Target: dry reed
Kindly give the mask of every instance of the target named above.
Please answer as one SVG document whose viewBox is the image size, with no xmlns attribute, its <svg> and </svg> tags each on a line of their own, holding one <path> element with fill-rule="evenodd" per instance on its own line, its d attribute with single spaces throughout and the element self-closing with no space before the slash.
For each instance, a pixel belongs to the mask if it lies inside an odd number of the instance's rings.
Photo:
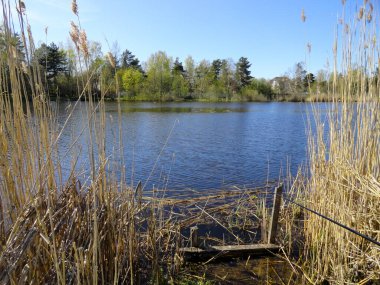
<svg viewBox="0 0 380 285">
<path fill-rule="evenodd" d="M 376 29 L 374 7 L 367 1 L 359 5 L 354 21 L 350 22 L 348 8 L 344 6 L 346 14 L 341 22 L 345 29 L 339 39 L 341 46 L 337 46 L 338 38 L 335 42 L 334 47 L 335 64 L 333 76 L 334 80 L 330 97 L 333 101 L 328 107 L 326 113 L 320 104 L 315 104 L 310 119 L 310 127 L 308 147 L 309 163 L 309 177 L 303 179 L 306 183 L 297 197 L 307 206 L 352 228 L 380 242 L 380 137 L 379 118 L 380 114 L 378 65 L 379 59 Z M 305 220 L 300 224 L 303 229 L 304 242 L 301 246 L 303 258 L 300 260 L 310 281 L 318 283 L 327 281 L 333 284 L 346 284 L 358 282 L 363 285 L 380 279 L 380 248 L 370 242 L 332 223 L 306 211 L 300 214 Z M 291 224 L 288 228 L 288 236 L 293 232 Z M 292 215 L 300 209 L 293 209 Z M 337 66 L 341 61 L 341 68 Z"/>
<path fill-rule="evenodd" d="M 58 125 L 52 104 L 44 90 L 43 75 L 36 61 L 23 59 L 11 43 L 14 32 L 8 2 L 3 2 L 4 56 L 0 57 L 1 78 L 0 119 L 0 284 L 145 284 L 149 282 L 156 285 L 170 279 L 174 280 L 182 261 L 177 249 L 187 242 L 187 234 L 183 229 L 194 224 L 208 224 L 217 222 L 225 232 L 229 233 L 231 242 L 239 243 L 244 239 L 251 241 L 256 238 L 255 231 L 260 221 L 256 214 L 256 193 L 247 189 L 209 194 L 212 196 L 188 199 L 172 196 L 172 200 L 162 198 L 160 190 L 142 194 L 142 186 L 133 189 L 125 184 L 123 173 L 120 180 L 114 178 L 123 165 L 112 165 L 106 151 L 105 131 L 107 127 L 105 116 L 104 99 L 107 88 L 103 88 L 99 100 L 95 101 L 89 85 L 90 79 L 97 74 L 87 72 L 89 63 L 87 37 L 80 25 L 73 22 L 70 34 L 77 50 L 79 74 L 85 74 L 78 83 L 78 90 L 82 90 L 62 126 Z M 80 133 L 88 133 L 87 147 L 89 155 L 91 173 L 83 185 L 76 178 L 76 156 L 72 157 L 73 161 L 69 179 L 64 181 L 58 149 L 62 134 L 81 98 L 87 99 L 84 128 Z M 24 51 L 33 59 L 34 46 L 30 26 L 24 19 L 24 15 L 19 11 L 20 27 L 28 27 L 21 31 L 22 38 L 28 36 L 28 41 L 24 40 Z M 205 235 L 204 243 L 224 243 L 224 238 Z M 123 152 L 121 121 L 119 127 L 119 152 L 112 155 L 117 156 Z M 73 137 L 73 149 L 80 137 Z M 77 15 L 77 7 L 73 4 L 73 12 Z"/>
</svg>

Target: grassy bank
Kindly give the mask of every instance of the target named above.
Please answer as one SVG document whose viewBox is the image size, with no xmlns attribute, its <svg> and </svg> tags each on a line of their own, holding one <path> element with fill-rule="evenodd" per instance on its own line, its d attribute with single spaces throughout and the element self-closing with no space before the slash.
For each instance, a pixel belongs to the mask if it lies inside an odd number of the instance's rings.
<svg viewBox="0 0 380 285">
<path fill-rule="evenodd" d="M 133 98 L 129 98 L 128 96 L 121 96 L 119 100 L 123 102 L 202 102 L 206 103 L 231 102 L 335 102 L 341 100 L 338 98 L 333 98 L 327 94 L 311 95 L 292 95 L 280 96 L 273 100 L 271 100 L 259 94 L 259 95 L 251 97 L 247 97 L 237 96 L 228 99 L 220 95 L 218 98 L 204 98 L 200 99 L 194 98 L 190 96 L 186 98 L 179 98 L 167 96 L 159 100 L 152 100 L 151 96 L 145 95 L 140 95 Z M 107 101 L 117 101 L 117 98 L 112 99 L 108 98 Z M 354 102 L 358 101 L 358 99 L 351 100 Z"/>
<path fill-rule="evenodd" d="M 212 102 L 269 102 L 270 100 L 265 96 L 258 93 L 248 95 L 246 94 L 236 94 L 232 96 L 229 96 L 225 94 L 210 94 L 210 96 L 203 96 L 189 95 L 185 97 L 181 98 L 174 96 L 168 95 L 164 95 L 160 98 L 156 100 L 153 100 L 151 95 L 145 94 L 140 94 L 133 97 L 126 96 L 120 96 L 120 101 L 137 102 L 207 102 L 205 103 Z M 114 99 L 117 100 L 117 98 Z"/>
<path fill-rule="evenodd" d="M 141 94 L 134 97 L 129 97 L 125 95 L 121 95 L 119 99 L 115 96 L 112 98 L 106 98 L 107 101 L 114 101 L 121 100 L 119 101 L 126 102 L 203 102 L 207 103 L 230 102 L 336 102 L 342 99 L 338 96 L 333 98 L 331 94 L 322 93 L 324 94 L 296 95 L 298 94 L 290 95 L 278 96 L 274 99 L 270 99 L 262 94 L 255 94 L 251 96 L 246 96 L 238 94 L 235 95 L 230 98 L 221 93 L 217 96 L 211 96 L 208 98 L 199 98 L 196 96 L 190 96 L 183 98 L 179 98 L 175 96 L 165 95 L 161 99 L 153 100 L 151 95 L 147 95 Z M 357 98 L 352 98 L 351 101 L 356 102 L 361 99 Z"/>
</svg>

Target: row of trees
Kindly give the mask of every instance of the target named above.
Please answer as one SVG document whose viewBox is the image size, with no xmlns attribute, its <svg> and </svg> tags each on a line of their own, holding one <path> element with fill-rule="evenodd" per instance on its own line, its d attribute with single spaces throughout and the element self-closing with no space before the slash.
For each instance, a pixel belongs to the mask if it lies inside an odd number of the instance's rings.
<svg viewBox="0 0 380 285">
<path fill-rule="evenodd" d="M 139 59 L 128 50 L 121 53 L 115 51 L 111 54 L 104 55 L 100 44 L 92 41 L 89 45 L 89 55 L 85 62 L 77 54 L 75 48 L 62 48 L 53 43 L 49 45 L 41 44 L 28 59 L 28 64 L 34 64 L 38 65 L 46 88 L 51 96 L 56 96 L 76 98 L 88 81 L 92 93 L 97 95 L 104 94 L 110 98 L 115 98 L 117 93 L 130 100 L 168 100 L 172 99 L 231 100 L 280 100 L 295 96 L 304 98 L 311 94 L 327 94 L 332 81 L 332 75 L 325 71 L 320 71 L 315 75 L 307 72 L 303 63 L 299 62 L 285 75 L 270 80 L 256 79 L 251 76 L 251 64 L 246 57 L 241 57 L 236 63 L 231 59 L 216 59 L 212 61 L 204 60 L 197 62 L 189 55 L 183 62 L 178 58 L 174 59 L 161 51 L 152 54 L 144 64 L 140 63 Z M 20 38 L 16 35 L 7 39 L 0 32 L 0 54 L 5 54 L 3 47 L 6 40 L 11 40 L 18 58 L 26 62 Z"/>
<path fill-rule="evenodd" d="M 294 98 L 298 100 L 303 100 L 310 95 L 325 95 L 329 93 L 329 87 L 332 86 L 333 77 L 331 73 L 324 70 L 319 70 L 316 76 L 312 73 L 308 73 L 303 62 L 298 62 L 285 75 L 273 78 L 271 81 L 271 85 L 273 92 L 273 100 L 279 100 L 290 99 Z"/>
<path fill-rule="evenodd" d="M 211 61 L 203 60 L 197 64 L 191 56 L 187 57 L 183 63 L 177 58 L 174 60 L 164 52 L 160 51 L 149 57 L 145 65 L 144 69 L 133 67 L 125 67 L 121 66 L 117 73 L 121 79 L 123 90 L 130 98 L 143 94 L 154 97 L 152 99 L 162 100 L 168 97 L 186 99 L 194 98 L 201 99 L 224 99 L 229 100 L 234 96 L 241 95 L 244 89 L 252 86 L 253 79 L 250 75 L 250 64 L 247 58 L 241 57 L 236 64 L 232 60 L 218 59 Z M 270 94 L 265 95 L 270 96 Z"/>
<path fill-rule="evenodd" d="M 203 60 L 197 63 L 190 55 L 183 62 L 178 58 L 174 59 L 161 50 L 152 54 L 144 64 L 140 63 L 139 59 L 128 50 L 120 54 L 116 52 L 104 56 L 99 43 L 94 42 L 90 44 L 90 55 L 85 68 L 82 68 L 82 72 L 78 72 L 78 60 L 75 60 L 75 53 L 73 49 L 63 49 L 53 43 L 49 45 L 43 44 L 34 52 L 34 57 L 44 74 L 45 82 L 50 94 L 54 95 L 58 94 L 62 96 L 75 97 L 78 92 L 78 86 L 80 86 L 80 78 L 86 73 L 85 78 L 90 80 L 91 89 L 94 94 L 106 93 L 108 97 L 114 98 L 118 91 L 125 99 L 136 100 L 201 99 L 206 100 L 254 100 L 261 96 L 266 100 L 272 99 L 273 92 L 269 81 L 253 79 L 250 69 L 251 64 L 246 57 L 242 57 L 236 62 L 230 59 Z"/>
</svg>

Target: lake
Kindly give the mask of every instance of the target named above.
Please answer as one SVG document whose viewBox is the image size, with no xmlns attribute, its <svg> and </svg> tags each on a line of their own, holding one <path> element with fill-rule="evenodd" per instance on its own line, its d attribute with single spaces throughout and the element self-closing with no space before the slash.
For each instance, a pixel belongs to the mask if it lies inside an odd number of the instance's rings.
<svg viewBox="0 0 380 285">
<path fill-rule="evenodd" d="M 298 167 L 306 161 L 307 139 L 306 132 L 308 115 L 311 109 L 311 103 L 201 103 L 197 102 L 165 103 L 137 103 L 121 102 L 122 132 L 124 147 L 122 151 L 126 174 L 127 183 L 135 185 L 141 180 L 147 190 L 154 187 L 161 189 L 183 190 L 190 189 L 202 190 L 226 188 L 233 186 L 248 187 L 264 184 L 268 181 L 273 181 L 285 176 L 288 168 L 293 175 L 297 172 Z M 77 146 L 70 148 L 71 142 L 85 127 L 82 119 L 87 102 L 79 102 L 62 136 L 59 147 L 64 177 L 68 175 L 72 156 L 78 156 L 77 171 L 88 176 L 89 168 L 87 147 L 88 135 L 85 131 L 79 138 Z M 106 102 L 106 116 L 107 120 L 106 137 L 106 147 L 110 165 L 121 161 L 118 149 L 118 115 L 116 102 Z M 58 104 L 58 121 L 62 126 L 69 111 L 73 108 L 74 102 Z"/>
</svg>

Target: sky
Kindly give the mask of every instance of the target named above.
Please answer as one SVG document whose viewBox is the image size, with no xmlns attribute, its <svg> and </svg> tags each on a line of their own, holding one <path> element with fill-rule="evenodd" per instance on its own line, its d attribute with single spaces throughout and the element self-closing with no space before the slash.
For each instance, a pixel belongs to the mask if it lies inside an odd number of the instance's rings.
<svg viewBox="0 0 380 285">
<path fill-rule="evenodd" d="M 242 56 L 247 57 L 251 63 L 251 75 L 257 78 L 271 79 L 289 72 L 297 62 L 304 61 L 308 71 L 315 73 L 320 69 L 326 68 L 329 61 L 331 67 L 332 49 L 338 20 L 342 12 L 341 0 L 173 0 L 77 0 L 81 26 L 85 29 L 89 40 L 101 42 L 104 53 L 112 49 L 116 41 L 121 52 L 128 48 L 141 62 L 147 61 L 150 55 L 160 50 L 165 52 L 174 58 L 178 57 L 182 62 L 189 54 L 198 62 L 203 59 L 211 61 L 215 59 L 232 59 L 236 62 Z M 70 21 L 77 21 L 76 15 L 71 13 L 71 0 L 25 0 L 26 10 L 36 43 L 49 42 L 66 45 L 69 40 Z M 302 9 L 306 17 L 306 22 L 301 21 Z M 311 53 L 308 52 L 307 44 L 311 45 Z M 46 36 L 45 27 L 49 28 Z"/>
</svg>

